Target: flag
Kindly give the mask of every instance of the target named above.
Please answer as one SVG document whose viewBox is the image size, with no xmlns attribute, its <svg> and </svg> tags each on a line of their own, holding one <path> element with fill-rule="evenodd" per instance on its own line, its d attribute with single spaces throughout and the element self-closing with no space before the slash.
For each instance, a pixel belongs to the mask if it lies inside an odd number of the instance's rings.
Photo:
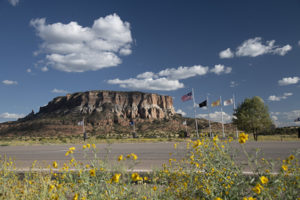
<svg viewBox="0 0 300 200">
<path fill-rule="evenodd" d="M 78 126 L 83 126 L 84 125 L 84 121 L 83 120 L 78 122 Z"/>
<path fill-rule="evenodd" d="M 132 126 L 134 125 L 134 121 L 132 119 L 130 122 L 131 127 Z"/>
<path fill-rule="evenodd" d="M 190 92 L 185 95 L 181 97 L 181 100 L 184 102 L 192 99 L 192 92 Z"/>
<path fill-rule="evenodd" d="M 299 122 L 300 121 L 300 117 L 296 119 L 295 118 L 294 122 Z"/>
<path fill-rule="evenodd" d="M 185 121 L 184 120 L 183 125 L 187 125 L 187 122 Z"/>
<path fill-rule="evenodd" d="M 233 99 L 232 98 L 225 101 L 224 102 L 224 106 L 230 105 L 233 104 Z"/>
<path fill-rule="evenodd" d="M 204 101 L 199 104 L 200 109 L 202 107 L 206 107 L 207 105 L 207 100 Z"/>
<path fill-rule="evenodd" d="M 211 107 L 219 106 L 220 104 L 220 99 L 216 101 L 211 104 Z"/>
</svg>

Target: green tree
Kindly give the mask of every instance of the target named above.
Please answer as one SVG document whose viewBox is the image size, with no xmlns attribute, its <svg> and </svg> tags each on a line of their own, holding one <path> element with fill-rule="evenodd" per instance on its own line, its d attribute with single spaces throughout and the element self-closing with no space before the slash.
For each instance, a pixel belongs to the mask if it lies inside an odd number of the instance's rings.
<svg viewBox="0 0 300 200">
<path fill-rule="evenodd" d="M 266 106 L 261 98 L 257 96 L 256 96 L 252 98 L 246 98 L 237 108 L 234 113 L 233 122 L 238 128 L 239 129 L 248 132 L 252 132 L 255 140 L 257 141 L 258 134 L 262 131 L 265 131 L 270 129 L 272 125 L 272 121 L 269 114 L 268 107 Z"/>
</svg>

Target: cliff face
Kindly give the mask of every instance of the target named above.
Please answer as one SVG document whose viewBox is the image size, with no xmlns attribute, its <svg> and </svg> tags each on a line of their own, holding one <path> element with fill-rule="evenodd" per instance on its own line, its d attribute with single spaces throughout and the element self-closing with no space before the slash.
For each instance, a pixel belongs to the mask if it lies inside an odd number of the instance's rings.
<svg viewBox="0 0 300 200">
<path fill-rule="evenodd" d="M 147 119 L 151 120 L 160 119 L 168 119 L 175 114 L 172 97 L 155 94 L 151 93 L 133 92 L 102 91 L 101 91 L 90 91 L 86 92 L 70 94 L 64 96 L 55 98 L 45 106 L 40 108 L 40 111 L 34 116 L 38 118 L 49 117 L 72 116 L 72 117 L 79 116 L 95 116 L 100 120 L 107 120 L 111 119 L 115 122 L 128 121 L 132 119 Z"/>
</svg>

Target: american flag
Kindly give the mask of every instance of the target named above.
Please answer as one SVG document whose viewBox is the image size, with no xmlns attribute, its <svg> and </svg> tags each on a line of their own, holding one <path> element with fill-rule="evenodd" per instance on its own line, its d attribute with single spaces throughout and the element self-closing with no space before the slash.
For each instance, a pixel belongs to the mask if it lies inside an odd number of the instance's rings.
<svg viewBox="0 0 300 200">
<path fill-rule="evenodd" d="M 181 100 L 184 102 L 192 99 L 192 92 L 190 92 L 185 95 L 181 97 Z"/>
</svg>

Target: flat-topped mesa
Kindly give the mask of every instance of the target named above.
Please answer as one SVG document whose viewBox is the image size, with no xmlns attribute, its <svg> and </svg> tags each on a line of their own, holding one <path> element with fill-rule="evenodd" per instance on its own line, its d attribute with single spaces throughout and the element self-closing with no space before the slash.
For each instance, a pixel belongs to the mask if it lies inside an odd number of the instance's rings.
<svg viewBox="0 0 300 200">
<path fill-rule="evenodd" d="M 114 119 L 114 121 L 127 120 L 139 118 L 142 119 L 148 119 L 152 120 L 157 119 L 167 119 L 175 114 L 172 97 L 150 93 L 134 92 L 105 91 L 88 91 L 78 93 L 70 94 L 60 97 L 56 97 L 45 106 L 40 108 L 40 112 L 36 114 L 36 117 L 48 117 L 71 116 L 79 116 L 81 115 L 88 116 L 92 115 L 100 119 Z"/>
</svg>

